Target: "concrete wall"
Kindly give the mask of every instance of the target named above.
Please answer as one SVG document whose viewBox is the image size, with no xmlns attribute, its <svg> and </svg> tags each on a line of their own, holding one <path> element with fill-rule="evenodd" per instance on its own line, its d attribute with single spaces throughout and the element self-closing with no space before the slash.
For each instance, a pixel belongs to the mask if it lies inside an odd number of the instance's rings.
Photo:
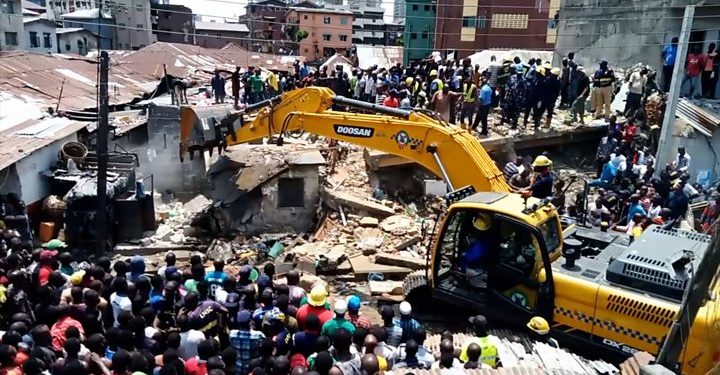
<svg viewBox="0 0 720 375">
<path fill-rule="evenodd" d="M 77 141 L 77 135 L 73 134 L 36 151 L 15 163 L 15 166 L 20 185 L 20 190 L 15 191 L 21 193 L 21 197 L 27 205 L 40 201 L 50 194 L 50 183 L 48 179 L 40 174 L 48 170 L 51 164 L 57 160 L 59 150 L 65 142 Z"/>
<path fill-rule="evenodd" d="M 702 171 L 711 171 L 711 175 L 710 179 L 711 183 L 718 179 L 720 175 L 720 130 L 716 129 L 711 139 L 697 132 L 693 133 L 688 137 L 679 136 L 685 123 L 681 120 L 677 120 L 673 128 L 673 134 L 668 139 L 666 151 L 667 150 L 668 160 L 658 160 L 658 169 L 664 168 L 665 164 L 671 162 L 677 153 L 677 148 L 681 146 L 685 147 L 687 152 L 691 157 L 691 164 L 689 170 L 690 178 L 690 182 L 695 183 L 698 173 Z"/>
<path fill-rule="evenodd" d="M 152 165 L 150 161 L 150 153 L 148 130 L 147 124 L 131 130 L 124 134 L 118 137 L 111 136 L 108 142 L 108 147 L 109 151 L 126 152 L 136 154 L 138 158 L 139 166 L 136 170 L 136 180 L 141 180 L 152 175 Z M 149 179 L 146 186 L 146 190 L 150 190 Z"/>
<path fill-rule="evenodd" d="M 181 5 L 160 4 L 152 3 L 153 15 L 156 15 L 156 25 L 154 25 L 154 32 L 156 35 L 157 41 L 162 42 L 175 43 L 194 44 L 194 35 L 195 31 L 191 9 Z"/>
<path fill-rule="evenodd" d="M 24 23 L 24 33 L 22 37 L 22 41 L 24 45 L 24 50 L 41 53 L 54 52 L 57 50 L 56 26 L 51 21 L 43 20 L 39 20 L 32 22 Z M 36 36 L 37 47 L 32 47 L 32 43 L 31 32 L 34 32 Z M 45 34 L 49 34 L 49 45 L 46 45 Z"/>
<path fill-rule="evenodd" d="M 0 6 L 0 51 L 17 50 L 23 49 L 24 39 L 22 9 L 21 0 L 9 0 L 5 7 Z M 7 43 L 11 40 L 6 40 L 6 33 L 13 33 L 16 35 L 17 43 Z"/>
<path fill-rule="evenodd" d="M 187 157 L 182 164 L 179 158 L 180 120 L 178 107 L 170 106 L 161 106 L 149 105 L 148 125 L 149 145 L 147 152 L 149 170 L 140 169 L 147 173 L 153 173 L 156 190 L 162 192 L 170 190 L 179 198 L 191 198 L 201 191 L 204 185 L 205 177 L 205 166 L 203 158 L 196 155 L 195 161 L 190 161 Z"/>
<path fill-rule="evenodd" d="M 577 61 L 586 66 L 594 67 L 601 60 L 607 60 L 612 67 L 625 67 L 641 62 L 660 68 L 662 63 L 661 54 L 664 45 L 680 32 L 685 5 L 698 4 L 699 0 L 656 0 L 625 2 L 605 0 L 567 0 L 562 3 L 555 47 L 555 65 L 569 52 L 575 52 Z M 699 6 L 696 11 L 692 29 L 706 31 L 706 37 L 710 39 L 717 38 L 717 30 L 720 26 L 720 6 Z M 720 0 L 702 1 L 703 5 L 720 5 Z"/>
<path fill-rule="evenodd" d="M 120 27 L 117 27 L 117 45 L 118 49 L 133 50 L 137 50 L 151 44 L 152 31 L 150 15 L 150 0 L 127 0 L 113 5 L 112 13 L 115 17 L 115 23 Z"/>
<path fill-rule="evenodd" d="M 97 48 L 97 36 L 86 30 L 81 30 L 79 31 L 57 34 L 57 53 L 73 53 L 83 55 L 87 54 L 89 51 Z M 82 46 L 82 49 L 79 47 Z"/>
<path fill-rule="evenodd" d="M 99 37 L 96 42 L 101 49 L 117 49 L 117 40 L 115 26 L 112 22 L 113 21 L 103 18 L 97 19 L 80 19 L 76 20 L 68 19 L 64 19 L 64 28 L 82 28 L 98 35 Z"/>
</svg>

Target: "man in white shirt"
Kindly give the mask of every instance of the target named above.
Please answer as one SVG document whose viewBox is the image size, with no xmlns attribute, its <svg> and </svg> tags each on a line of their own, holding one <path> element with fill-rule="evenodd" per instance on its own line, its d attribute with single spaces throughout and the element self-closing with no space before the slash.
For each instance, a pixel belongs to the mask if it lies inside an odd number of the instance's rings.
<svg viewBox="0 0 720 375">
<path fill-rule="evenodd" d="M 674 168 L 678 171 L 684 172 L 689 168 L 691 159 L 690 155 L 686 153 L 685 147 L 680 146 L 682 147 L 678 147 L 678 153 L 675 157 L 673 164 Z"/>
<path fill-rule="evenodd" d="M 198 355 L 197 348 L 199 343 L 206 340 L 205 334 L 198 330 L 192 329 L 189 321 L 186 315 L 182 315 L 177 318 L 177 322 L 180 329 L 180 339 L 181 337 L 179 352 L 180 357 L 185 361 Z"/>
<path fill-rule="evenodd" d="M 647 68 L 644 67 L 640 70 L 632 73 L 629 78 L 629 90 L 626 99 L 626 104 L 624 112 L 625 116 L 629 118 L 634 115 L 641 105 L 642 96 L 646 81 L 646 77 L 648 72 Z"/>
<path fill-rule="evenodd" d="M 114 327 L 119 327 L 118 318 L 121 311 L 132 312 L 132 303 L 128 296 L 128 284 L 126 279 L 122 277 L 118 277 L 113 281 L 112 286 L 115 291 L 110 297 L 110 302 L 112 309 L 114 320 Z"/>
</svg>

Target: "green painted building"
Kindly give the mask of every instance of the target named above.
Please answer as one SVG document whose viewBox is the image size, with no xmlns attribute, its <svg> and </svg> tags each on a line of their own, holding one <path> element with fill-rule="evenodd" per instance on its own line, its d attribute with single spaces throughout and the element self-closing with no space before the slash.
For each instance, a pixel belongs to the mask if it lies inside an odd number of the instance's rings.
<svg viewBox="0 0 720 375">
<path fill-rule="evenodd" d="M 405 11 L 404 52 L 404 65 L 410 61 L 426 58 L 432 51 L 435 25 L 436 7 L 434 0 L 406 0 L 405 5 Z"/>
</svg>

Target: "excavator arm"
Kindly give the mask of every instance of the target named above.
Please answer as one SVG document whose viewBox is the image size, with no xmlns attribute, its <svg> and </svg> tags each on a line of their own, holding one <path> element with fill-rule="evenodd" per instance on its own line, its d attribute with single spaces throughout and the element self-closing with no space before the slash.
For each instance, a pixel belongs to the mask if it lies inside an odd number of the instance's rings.
<svg viewBox="0 0 720 375">
<path fill-rule="evenodd" d="M 287 133 L 303 131 L 404 157 L 421 165 L 445 180 L 451 190 L 471 186 L 477 191 L 509 192 L 509 188 L 501 172 L 474 136 L 459 128 L 449 125 L 431 112 L 408 111 L 379 106 L 337 96 L 329 88 L 310 87 L 292 91 L 241 111 L 232 113 L 220 120 L 201 119 L 192 107 L 182 107 L 180 157 L 189 152 L 192 158 L 194 151 L 216 148 L 222 149 L 230 145 L 244 143 L 270 136 L 282 136 Z M 376 114 L 365 114 L 329 110 L 332 105 L 353 107 L 380 113 Z M 254 111 L 258 114 L 250 121 L 244 118 Z"/>
</svg>

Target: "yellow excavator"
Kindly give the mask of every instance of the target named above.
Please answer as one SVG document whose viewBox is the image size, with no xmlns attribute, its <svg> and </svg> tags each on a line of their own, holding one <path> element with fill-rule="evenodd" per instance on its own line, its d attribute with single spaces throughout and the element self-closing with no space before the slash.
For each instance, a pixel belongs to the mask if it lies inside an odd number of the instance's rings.
<svg viewBox="0 0 720 375">
<path fill-rule="evenodd" d="M 281 145 L 283 138 L 303 131 L 404 157 L 418 163 L 444 180 L 448 187 L 448 209 L 431 232 L 425 272 L 412 274 L 404 283 L 407 296 L 421 290 L 429 290 L 434 298 L 484 314 L 496 321 L 522 326 L 534 316 L 543 316 L 551 325 L 551 334 L 566 346 L 588 349 L 618 361 L 640 350 L 658 355 L 658 363 L 684 374 L 705 374 L 720 363 L 720 321 L 718 314 L 716 274 L 720 259 L 710 236 L 652 225 L 639 238 L 577 225 L 566 225 L 548 199 L 540 200 L 511 192 L 501 172 L 476 138 L 461 128 L 448 124 L 433 112 L 389 108 L 337 96 L 328 88 L 310 87 L 288 92 L 220 118 L 203 119 L 191 106 L 181 108 L 181 159 L 188 153 L 192 159 L 196 153 L 275 136 Z M 347 107 L 359 109 L 370 114 L 333 110 Z M 485 250 L 478 256 L 478 244 Z"/>
</svg>

